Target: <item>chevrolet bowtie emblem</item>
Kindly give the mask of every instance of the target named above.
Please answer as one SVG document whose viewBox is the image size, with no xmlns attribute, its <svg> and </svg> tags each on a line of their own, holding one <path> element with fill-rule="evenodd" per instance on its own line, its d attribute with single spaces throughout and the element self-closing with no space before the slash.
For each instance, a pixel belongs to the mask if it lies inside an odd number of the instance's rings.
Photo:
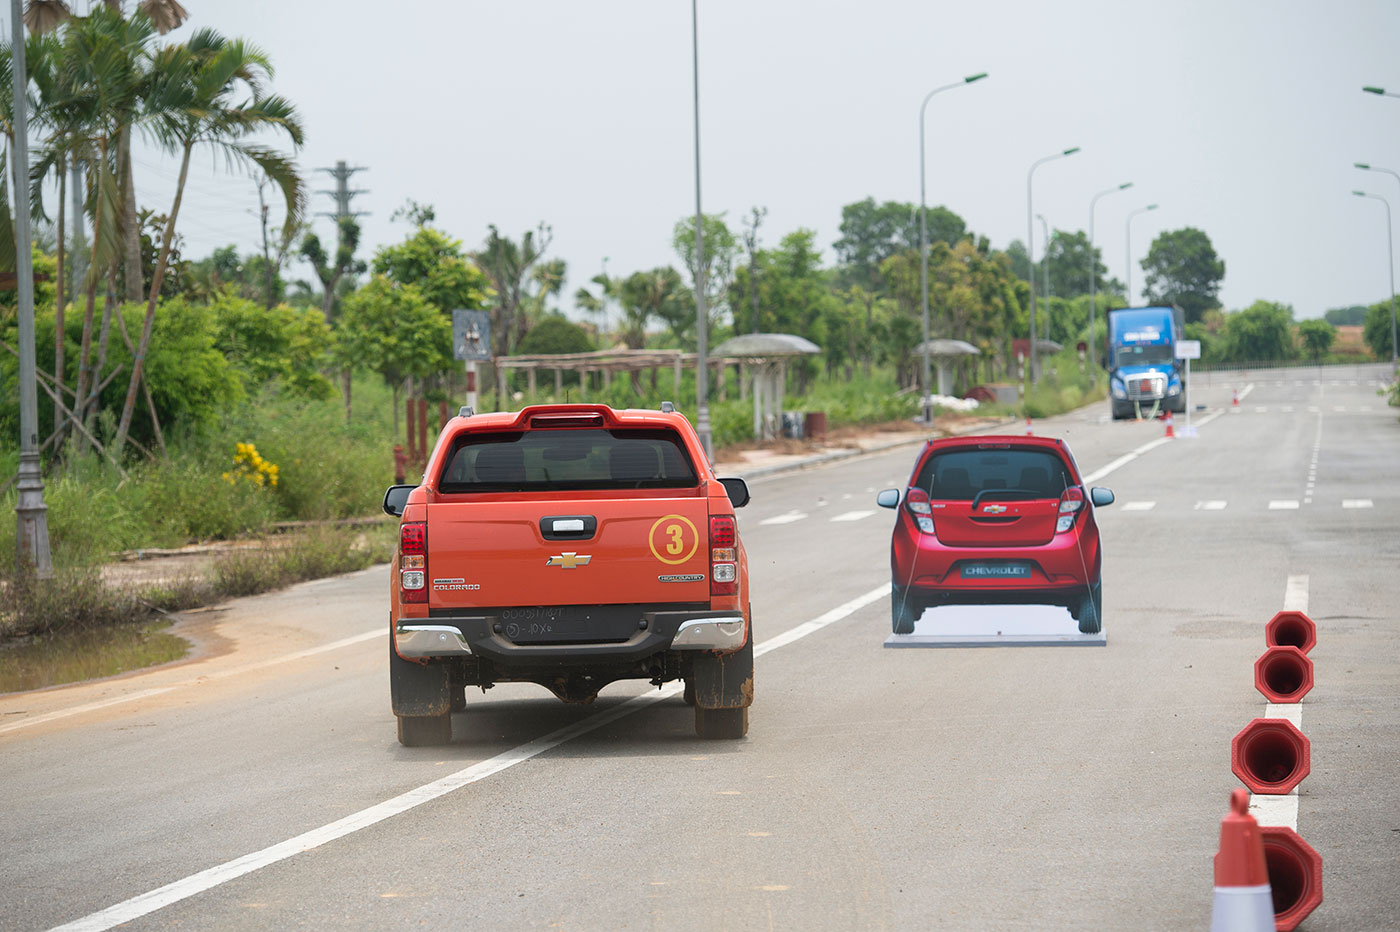
<svg viewBox="0 0 1400 932">
<path fill-rule="evenodd" d="M 991 514 L 999 514 L 1007 511 L 1007 506 L 1001 505 L 988 505 L 984 507 L 984 513 Z"/>
<path fill-rule="evenodd" d="M 575 568 L 581 565 L 587 565 L 591 560 L 591 555 L 585 554 L 578 554 L 574 552 L 566 552 L 562 554 L 549 557 L 546 566 L 559 566 L 565 569 L 570 569 Z"/>
</svg>

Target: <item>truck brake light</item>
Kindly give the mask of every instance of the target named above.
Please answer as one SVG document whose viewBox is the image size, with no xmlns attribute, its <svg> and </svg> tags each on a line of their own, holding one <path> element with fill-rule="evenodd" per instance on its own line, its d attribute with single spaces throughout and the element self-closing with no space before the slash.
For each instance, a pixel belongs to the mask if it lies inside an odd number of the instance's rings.
<svg viewBox="0 0 1400 932">
<path fill-rule="evenodd" d="M 732 595 L 738 592 L 737 569 L 736 526 L 733 515 L 718 515 L 710 517 L 709 528 L 711 595 Z"/>
<path fill-rule="evenodd" d="M 426 522 L 408 522 L 401 525 L 400 544 L 400 572 L 401 584 L 400 589 L 401 601 L 408 603 L 424 603 L 428 601 L 426 554 Z"/>
</svg>

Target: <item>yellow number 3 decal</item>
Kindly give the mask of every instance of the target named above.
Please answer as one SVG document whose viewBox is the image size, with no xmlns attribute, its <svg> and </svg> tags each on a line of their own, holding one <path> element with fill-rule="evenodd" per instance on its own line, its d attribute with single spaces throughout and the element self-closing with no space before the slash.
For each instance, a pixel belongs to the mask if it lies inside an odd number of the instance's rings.
<svg viewBox="0 0 1400 932">
<path fill-rule="evenodd" d="M 695 554 L 699 546 L 699 536 L 694 523 L 683 515 L 669 514 L 659 518 L 652 524 L 648 536 L 648 544 L 654 557 L 664 564 L 677 565 L 689 561 Z"/>
</svg>

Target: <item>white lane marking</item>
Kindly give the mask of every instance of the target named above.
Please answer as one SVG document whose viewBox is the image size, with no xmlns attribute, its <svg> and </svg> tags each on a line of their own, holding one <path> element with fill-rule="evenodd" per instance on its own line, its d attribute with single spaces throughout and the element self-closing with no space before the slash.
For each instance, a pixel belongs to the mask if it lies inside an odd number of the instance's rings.
<svg viewBox="0 0 1400 932">
<path fill-rule="evenodd" d="M 759 522 L 762 525 L 780 525 L 787 524 L 802 520 L 809 516 L 805 513 L 793 510 L 786 513 L 764 519 Z"/>
<path fill-rule="evenodd" d="M 1255 407 L 1256 413 L 1267 413 L 1268 407 L 1263 405 L 1259 405 Z"/>
<path fill-rule="evenodd" d="M 1336 412 L 1345 412 L 1347 409 L 1347 407 L 1343 405 L 1334 405 L 1332 409 Z"/>
<path fill-rule="evenodd" d="M 1255 383 L 1250 383 L 1241 391 L 1240 391 L 1237 397 L 1242 400 L 1248 396 L 1252 392 L 1255 387 Z"/>
<path fill-rule="evenodd" d="M 1122 508 L 1123 511 L 1148 511 L 1154 508 L 1156 503 L 1155 501 L 1131 501 L 1124 504 Z"/>
<path fill-rule="evenodd" d="M 1369 508 L 1373 507 L 1373 500 L 1369 499 L 1344 499 L 1342 503 L 1343 508 L 1348 509 Z"/>
<path fill-rule="evenodd" d="M 1271 500 L 1268 506 L 1269 510 L 1295 510 L 1300 508 L 1300 504 L 1298 500 Z"/>
<path fill-rule="evenodd" d="M 249 672 L 335 650 L 378 637 L 387 636 L 387 627 L 383 627 L 325 644 L 246 665 L 202 675 L 195 679 L 187 680 L 167 686 L 140 691 L 130 694 L 41 714 L 26 718 L 0 726 L 0 734 L 18 730 L 51 721 L 146 698 L 214 680 L 243 675 Z"/>
<path fill-rule="evenodd" d="M 1297 787 L 1287 795 L 1251 794 L 1250 809 L 1260 825 L 1285 826 L 1296 831 L 1298 823 L 1299 802 Z M 1309 575 L 1298 574 L 1287 577 L 1283 609 L 1307 613 L 1309 597 Z M 1263 718 L 1285 718 L 1301 731 L 1302 725 L 1302 703 L 1280 704 L 1266 703 Z"/>
<path fill-rule="evenodd" d="M 830 518 L 830 522 L 848 522 L 857 521 L 874 514 L 874 510 L 856 510 L 837 515 Z"/>
<path fill-rule="evenodd" d="M 682 692 L 683 684 L 673 683 L 665 687 L 639 695 L 610 710 L 602 712 L 395 797 L 288 840 L 210 868 L 55 928 L 49 932 L 101 932 L 141 917 L 229 881 L 364 829 L 531 759 L 567 741 Z M 754 646 L 755 657 L 791 643 L 843 619 L 890 593 L 889 582 L 836 607 L 818 617 Z"/>
<path fill-rule="evenodd" d="M 1308 413 L 1320 413 L 1320 408 L 1315 405 L 1310 405 L 1306 408 Z"/>
<path fill-rule="evenodd" d="M 1209 500 L 1205 501 L 1197 501 L 1193 510 L 1217 511 L 1224 510 L 1227 506 L 1227 502 L 1222 500 Z"/>
<path fill-rule="evenodd" d="M 1308 611 L 1309 593 L 1309 576 L 1305 574 L 1290 575 L 1287 581 L 1283 609 L 1287 611 L 1297 611 L 1305 613 Z"/>
<path fill-rule="evenodd" d="M 1294 410 L 1294 406 L 1290 405 L 1283 405 L 1280 410 L 1285 413 L 1292 413 Z"/>
<path fill-rule="evenodd" d="M 1099 480 L 1131 461 L 1157 447 L 1167 443 L 1173 442 L 1172 438 L 1159 437 L 1112 461 L 1099 469 L 1088 474 L 1083 477 L 1085 484 L 1090 484 Z M 1224 414 L 1227 409 L 1223 409 L 1201 419 L 1196 426 L 1203 427 Z M 1245 391 L 1253 388 L 1252 382 Z"/>
</svg>

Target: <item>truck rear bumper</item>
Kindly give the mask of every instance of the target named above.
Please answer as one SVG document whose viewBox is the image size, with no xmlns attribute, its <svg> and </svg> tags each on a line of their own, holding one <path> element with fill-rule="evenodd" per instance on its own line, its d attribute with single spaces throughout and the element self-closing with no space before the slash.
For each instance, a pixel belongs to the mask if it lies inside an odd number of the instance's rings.
<svg viewBox="0 0 1400 932">
<path fill-rule="evenodd" d="M 431 623 L 403 622 L 394 626 L 396 652 L 402 657 L 417 660 L 468 655 L 492 659 L 506 664 L 569 660 L 626 661 L 668 650 L 733 651 L 743 646 L 747 638 L 745 617 L 732 611 L 643 612 L 638 630 L 627 639 L 603 642 L 573 641 L 558 643 L 516 643 L 505 636 L 501 622 L 494 616 L 433 617 Z"/>
</svg>

